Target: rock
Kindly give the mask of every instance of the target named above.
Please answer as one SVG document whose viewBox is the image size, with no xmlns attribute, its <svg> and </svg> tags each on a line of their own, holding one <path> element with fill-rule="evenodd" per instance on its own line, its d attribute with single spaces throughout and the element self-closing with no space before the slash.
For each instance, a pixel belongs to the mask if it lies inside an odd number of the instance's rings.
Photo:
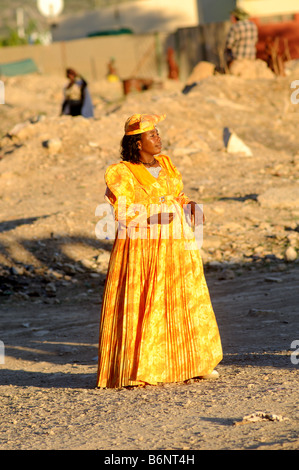
<svg viewBox="0 0 299 470">
<path fill-rule="evenodd" d="M 87 259 L 81 259 L 80 261 L 83 266 L 88 269 L 93 269 L 95 266 L 95 262 L 92 260 L 85 258 Z"/>
<path fill-rule="evenodd" d="M 49 334 L 49 330 L 35 330 L 37 331 L 33 331 L 33 333 L 35 336 L 39 336 L 40 337 L 45 336 Z"/>
<path fill-rule="evenodd" d="M 273 413 L 263 412 L 258 411 L 251 414 L 243 417 L 242 421 L 238 422 L 234 422 L 234 425 L 238 425 L 247 423 L 251 422 L 268 421 L 282 421 L 285 419 L 281 415 L 277 415 Z"/>
<path fill-rule="evenodd" d="M 299 60 L 297 59 L 293 59 L 295 60 L 290 60 L 286 62 L 285 63 L 284 65 L 286 74 L 289 75 L 294 73 L 298 73 L 299 71 Z"/>
<path fill-rule="evenodd" d="M 272 208 L 297 209 L 299 206 L 299 187 L 292 185 L 285 185 L 282 187 L 271 188 L 266 191 L 258 196 L 258 201 L 262 207 Z"/>
<path fill-rule="evenodd" d="M 215 269 L 219 268 L 223 265 L 222 264 L 221 262 L 216 260 L 211 260 L 213 261 L 209 261 L 208 264 L 209 267 Z"/>
<path fill-rule="evenodd" d="M 255 317 L 261 315 L 271 315 L 280 314 L 280 312 L 274 310 L 262 309 L 257 309 L 253 308 L 249 310 L 248 315 L 251 316 Z"/>
<path fill-rule="evenodd" d="M 24 121 L 26 122 L 19 123 L 14 126 L 7 134 L 11 137 L 17 137 L 21 139 L 25 139 L 29 137 L 33 134 L 34 126 L 30 121 Z"/>
<path fill-rule="evenodd" d="M 99 146 L 98 142 L 95 142 L 91 141 L 87 144 L 92 148 L 98 148 Z"/>
<path fill-rule="evenodd" d="M 62 144 L 62 143 L 61 139 L 57 138 L 52 138 L 54 139 L 50 139 L 47 141 L 43 142 L 43 145 L 48 149 L 50 153 L 56 153 L 60 151 Z"/>
<path fill-rule="evenodd" d="M 265 282 L 274 282 L 278 283 L 282 282 L 282 279 L 280 278 L 269 276 L 265 278 Z"/>
<path fill-rule="evenodd" d="M 219 274 L 218 279 L 221 280 L 230 280 L 235 278 L 235 274 L 233 270 L 229 269 L 225 269 Z"/>
<path fill-rule="evenodd" d="M 64 263 L 66 264 L 63 264 L 63 269 L 66 274 L 75 274 L 76 272 L 76 267 L 73 265 L 68 263 Z"/>
<path fill-rule="evenodd" d="M 230 73 L 235 76 L 241 77 L 247 79 L 255 79 L 259 78 L 274 79 L 275 75 L 272 71 L 267 65 L 265 61 L 258 59 L 254 60 L 244 59 L 235 60 L 230 67 Z"/>
<path fill-rule="evenodd" d="M 223 136 L 224 144 L 228 153 L 233 154 L 237 154 L 252 157 L 253 155 L 250 149 L 235 133 L 230 131 L 229 128 L 225 127 L 223 132 Z"/>
<path fill-rule="evenodd" d="M 54 283 L 48 283 L 45 288 L 46 292 L 51 295 L 55 295 L 56 293 L 56 288 Z"/>
<path fill-rule="evenodd" d="M 14 266 L 10 268 L 11 274 L 16 275 L 23 275 L 24 273 L 24 268 L 20 267 L 16 267 Z"/>
<path fill-rule="evenodd" d="M 186 85 L 191 85 L 194 83 L 204 79 L 214 74 L 215 66 L 215 65 L 209 62 L 203 61 L 201 61 L 194 67 L 191 74 L 188 78 L 186 82 Z"/>
<path fill-rule="evenodd" d="M 96 262 L 100 264 L 108 264 L 111 256 L 110 252 L 106 251 L 102 250 L 97 257 Z"/>
<path fill-rule="evenodd" d="M 297 258 L 297 252 L 293 246 L 289 246 L 286 251 L 285 254 L 285 259 L 290 262 L 291 261 L 295 261 Z"/>
<path fill-rule="evenodd" d="M 298 244 L 299 240 L 299 234 L 296 232 L 292 233 L 287 236 L 287 238 L 291 246 L 296 246 Z"/>
</svg>

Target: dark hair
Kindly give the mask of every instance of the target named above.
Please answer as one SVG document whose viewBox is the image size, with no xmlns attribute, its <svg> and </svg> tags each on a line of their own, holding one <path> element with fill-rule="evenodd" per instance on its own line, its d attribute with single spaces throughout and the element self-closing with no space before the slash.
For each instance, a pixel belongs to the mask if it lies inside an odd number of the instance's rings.
<svg viewBox="0 0 299 470">
<path fill-rule="evenodd" d="M 135 135 L 124 135 L 121 142 L 121 156 L 123 161 L 128 161 L 134 163 L 139 163 L 140 155 L 138 145 L 138 143 L 141 139 L 141 134 L 137 134 Z"/>
</svg>

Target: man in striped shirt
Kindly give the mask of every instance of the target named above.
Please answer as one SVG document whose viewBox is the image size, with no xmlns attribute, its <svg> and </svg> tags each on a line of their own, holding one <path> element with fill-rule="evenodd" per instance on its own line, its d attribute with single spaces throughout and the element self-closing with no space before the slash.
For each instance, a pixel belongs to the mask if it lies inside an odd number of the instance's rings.
<svg viewBox="0 0 299 470">
<path fill-rule="evenodd" d="M 256 44 L 258 40 L 258 31 L 257 27 L 253 22 L 249 20 L 249 15 L 244 11 L 237 7 L 232 13 L 233 20 L 234 22 L 229 30 L 226 42 L 225 50 L 226 60 L 229 68 L 233 61 L 245 59 L 250 60 L 256 60 Z"/>
</svg>

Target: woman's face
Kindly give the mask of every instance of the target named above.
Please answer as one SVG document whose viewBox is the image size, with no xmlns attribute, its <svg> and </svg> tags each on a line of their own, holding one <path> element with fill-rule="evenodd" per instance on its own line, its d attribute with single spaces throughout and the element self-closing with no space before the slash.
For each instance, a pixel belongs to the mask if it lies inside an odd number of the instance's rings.
<svg viewBox="0 0 299 470">
<path fill-rule="evenodd" d="M 155 127 L 155 129 L 145 132 L 141 134 L 141 139 L 139 142 L 139 149 L 141 154 L 152 156 L 160 153 L 162 148 L 162 142 L 157 129 Z"/>
<path fill-rule="evenodd" d="M 75 74 L 71 72 L 67 72 L 66 76 L 67 76 L 68 79 L 72 82 L 74 82 L 76 77 L 76 76 Z"/>
</svg>

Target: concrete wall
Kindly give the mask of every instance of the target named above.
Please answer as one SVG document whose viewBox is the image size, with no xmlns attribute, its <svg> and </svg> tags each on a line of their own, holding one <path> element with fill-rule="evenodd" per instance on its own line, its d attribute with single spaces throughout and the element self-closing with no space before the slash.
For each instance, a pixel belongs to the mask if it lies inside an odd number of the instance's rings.
<svg viewBox="0 0 299 470">
<path fill-rule="evenodd" d="M 238 0 L 238 5 L 249 13 L 253 17 L 268 17 L 282 15 L 294 14 L 299 12 L 299 0 Z"/>
<path fill-rule="evenodd" d="M 146 34 L 148 35 L 127 35 L 89 38 L 64 42 L 57 42 L 47 46 L 37 45 L 26 46 L 4 47 L 0 48 L 0 63 L 12 62 L 23 59 L 30 58 L 34 60 L 42 73 L 49 74 L 65 74 L 65 67 L 72 67 L 76 69 L 88 79 L 92 79 L 99 80 L 105 78 L 107 71 L 107 64 L 111 57 L 115 58 L 118 71 L 122 79 L 128 78 L 133 75 L 144 77 L 156 77 L 161 73 L 166 73 L 163 69 L 164 60 L 166 35 Z M 162 69 L 159 63 L 159 58 L 162 63 Z"/>
<path fill-rule="evenodd" d="M 197 0 L 200 24 L 206 24 L 222 22 L 228 21 L 230 18 L 230 13 L 234 8 L 236 4 L 236 0 Z"/>
<path fill-rule="evenodd" d="M 236 5 L 244 9 L 253 17 L 259 18 L 266 17 L 272 17 L 297 13 L 299 13 L 299 0 L 197 0 L 199 20 L 199 24 L 207 24 L 217 22 L 224 22 L 230 19 L 230 13 Z"/>
<path fill-rule="evenodd" d="M 171 33 L 182 27 L 187 27 L 196 26 L 198 22 L 197 0 L 138 0 L 140 1 L 129 2 L 99 9 L 86 13 L 73 15 L 57 21 L 57 25 L 53 31 L 53 39 L 57 41 L 75 39 L 85 37 L 92 33 L 114 29 L 128 28 L 136 34 L 143 34 L 159 32 Z"/>
</svg>

